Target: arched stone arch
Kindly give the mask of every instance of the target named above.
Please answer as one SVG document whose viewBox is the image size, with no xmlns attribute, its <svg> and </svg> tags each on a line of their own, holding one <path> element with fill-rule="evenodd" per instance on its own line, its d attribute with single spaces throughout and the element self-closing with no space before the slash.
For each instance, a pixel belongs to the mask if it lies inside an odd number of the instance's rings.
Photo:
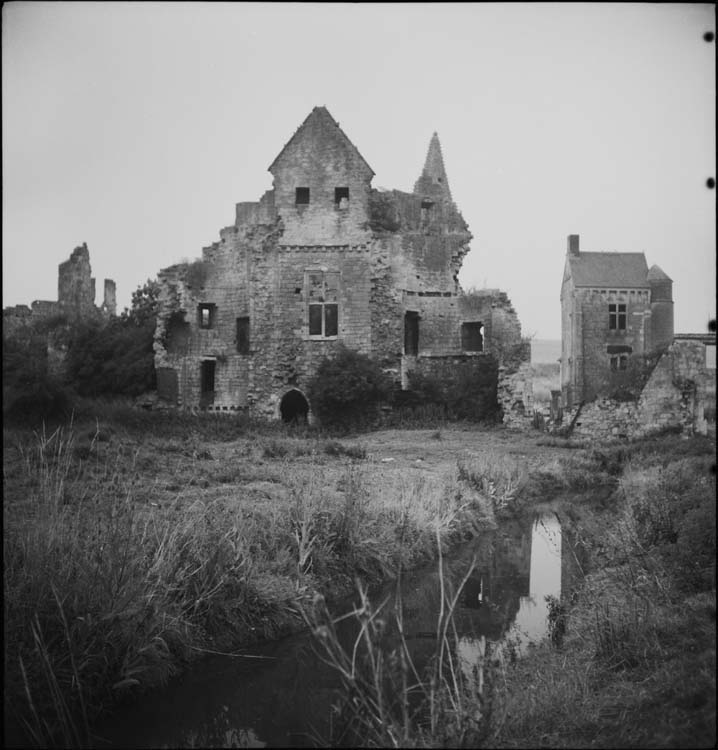
<svg viewBox="0 0 718 750">
<path fill-rule="evenodd" d="M 283 395 L 279 403 L 279 412 L 278 416 L 286 423 L 307 423 L 309 414 L 309 402 L 303 392 L 296 388 L 292 388 Z"/>
</svg>

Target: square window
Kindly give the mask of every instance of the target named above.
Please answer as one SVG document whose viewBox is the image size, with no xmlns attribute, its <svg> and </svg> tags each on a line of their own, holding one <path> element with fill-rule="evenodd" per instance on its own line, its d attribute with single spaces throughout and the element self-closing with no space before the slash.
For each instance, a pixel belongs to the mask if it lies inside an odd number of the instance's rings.
<svg viewBox="0 0 718 750">
<path fill-rule="evenodd" d="M 462 323 L 461 330 L 462 350 L 470 352 L 479 352 L 483 351 L 483 325 L 479 322 Z"/>
<path fill-rule="evenodd" d="M 310 191 L 309 187 L 297 187 L 295 191 L 295 205 L 308 205 L 310 202 Z"/>
<path fill-rule="evenodd" d="M 344 208 L 348 207 L 349 197 L 349 187 L 336 187 L 334 193 L 334 201 L 335 205 L 339 208 Z"/>
</svg>

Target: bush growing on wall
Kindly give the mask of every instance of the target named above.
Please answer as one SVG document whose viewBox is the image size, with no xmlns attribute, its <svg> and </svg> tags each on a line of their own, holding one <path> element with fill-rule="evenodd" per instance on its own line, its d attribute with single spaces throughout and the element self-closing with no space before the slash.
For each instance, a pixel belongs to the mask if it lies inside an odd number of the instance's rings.
<svg viewBox="0 0 718 750">
<path fill-rule="evenodd" d="M 379 404 L 389 399 L 392 387 L 391 382 L 378 363 L 366 355 L 339 344 L 334 357 L 324 359 L 320 364 L 314 377 L 308 386 L 308 394 L 313 412 L 325 426 L 346 428 L 367 424 L 373 417 Z"/>
<path fill-rule="evenodd" d="M 501 413 L 497 398 L 498 370 L 498 362 L 492 357 L 483 357 L 471 363 L 471 366 L 450 368 L 439 376 L 414 371 L 409 373 L 409 387 L 418 397 L 421 403 L 442 405 L 448 419 L 464 419 L 474 421 L 497 421 Z"/>
</svg>

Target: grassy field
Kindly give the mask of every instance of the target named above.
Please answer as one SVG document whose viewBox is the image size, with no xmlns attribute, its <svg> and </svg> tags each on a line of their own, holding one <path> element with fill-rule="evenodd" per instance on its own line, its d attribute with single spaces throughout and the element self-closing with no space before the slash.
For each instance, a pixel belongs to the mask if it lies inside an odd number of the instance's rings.
<svg viewBox="0 0 718 750">
<path fill-rule="evenodd" d="M 80 744 L 94 715 L 124 696 L 162 682 L 203 650 L 226 650 L 261 638 L 275 638 L 304 625 L 299 608 L 310 603 L 317 591 L 330 600 L 353 589 L 357 576 L 368 583 L 386 579 L 436 556 L 436 534 L 445 549 L 493 521 L 493 506 L 514 495 L 530 466 L 544 463 L 558 449 L 513 436 L 502 430 L 391 430 L 339 440 L 308 430 L 301 432 L 219 416 L 174 416 L 103 407 L 70 424 L 38 431 L 4 430 L 5 685 L 7 715 L 26 723 L 39 745 L 56 736 Z"/>
<path fill-rule="evenodd" d="M 561 648 L 542 648 L 491 683 L 496 706 L 490 742 L 504 746 L 590 746 L 594 735 L 612 744 L 661 745 L 655 727 L 679 742 L 711 735 L 705 724 L 715 713 L 715 532 L 715 476 L 706 471 L 715 454 L 715 443 L 669 437 L 612 447 L 495 429 L 388 430 L 338 439 L 309 430 L 297 431 L 219 416 L 179 416 L 104 408 L 72 424 L 42 431 L 4 430 L 5 716 L 23 723 L 37 744 L 87 744 L 92 718 L 118 700 L 158 684 L 207 650 L 227 650 L 258 639 L 278 637 L 303 625 L 303 614 L 318 592 L 331 601 L 353 589 L 357 577 L 370 584 L 429 560 L 470 536 L 503 514 L 511 515 L 560 495 L 559 508 L 580 529 L 593 569 L 576 604 L 564 614 L 569 627 Z M 436 743 L 424 733 L 403 732 L 407 744 Z M 432 703 L 432 722 L 448 727 Z M 659 707 L 672 700 L 673 714 Z M 457 693 L 443 697 L 455 707 Z"/>
</svg>

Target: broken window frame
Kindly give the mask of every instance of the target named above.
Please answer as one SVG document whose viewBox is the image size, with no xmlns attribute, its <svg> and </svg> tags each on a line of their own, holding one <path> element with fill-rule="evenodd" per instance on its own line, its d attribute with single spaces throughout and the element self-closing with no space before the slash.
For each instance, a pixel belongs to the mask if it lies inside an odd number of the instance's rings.
<svg viewBox="0 0 718 750">
<path fill-rule="evenodd" d="M 209 330 L 214 328 L 216 323 L 216 305 L 212 303 L 200 303 L 197 308 L 198 312 L 198 328 L 205 330 Z"/>
<path fill-rule="evenodd" d="M 625 331 L 627 324 L 627 307 L 625 303 L 609 303 L 609 330 L 612 331 L 616 330 Z"/>
<path fill-rule="evenodd" d="M 310 204 L 310 188 L 305 186 L 295 187 L 295 206 L 299 207 L 306 206 Z"/>
<path fill-rule="evenodd" d="M 305 273 L 306 307 L 307 332 L 310 339 L 321 340 L 332 340 L 338 338 L 339 324 L 339 296 L 340 272 L 326 269 L 307 269 Z"/>
<path fill-rule="evenodd" d="M 484 325 L 479 321 L 466 321 L 461 323 L 461 345 L 462 351 L 469 353 L 482 353 L 484 349 L 485 338 L 484 333 Z M 478 348 L 474 348 L 474 343 L 478 336 Z"/>
</svg>

